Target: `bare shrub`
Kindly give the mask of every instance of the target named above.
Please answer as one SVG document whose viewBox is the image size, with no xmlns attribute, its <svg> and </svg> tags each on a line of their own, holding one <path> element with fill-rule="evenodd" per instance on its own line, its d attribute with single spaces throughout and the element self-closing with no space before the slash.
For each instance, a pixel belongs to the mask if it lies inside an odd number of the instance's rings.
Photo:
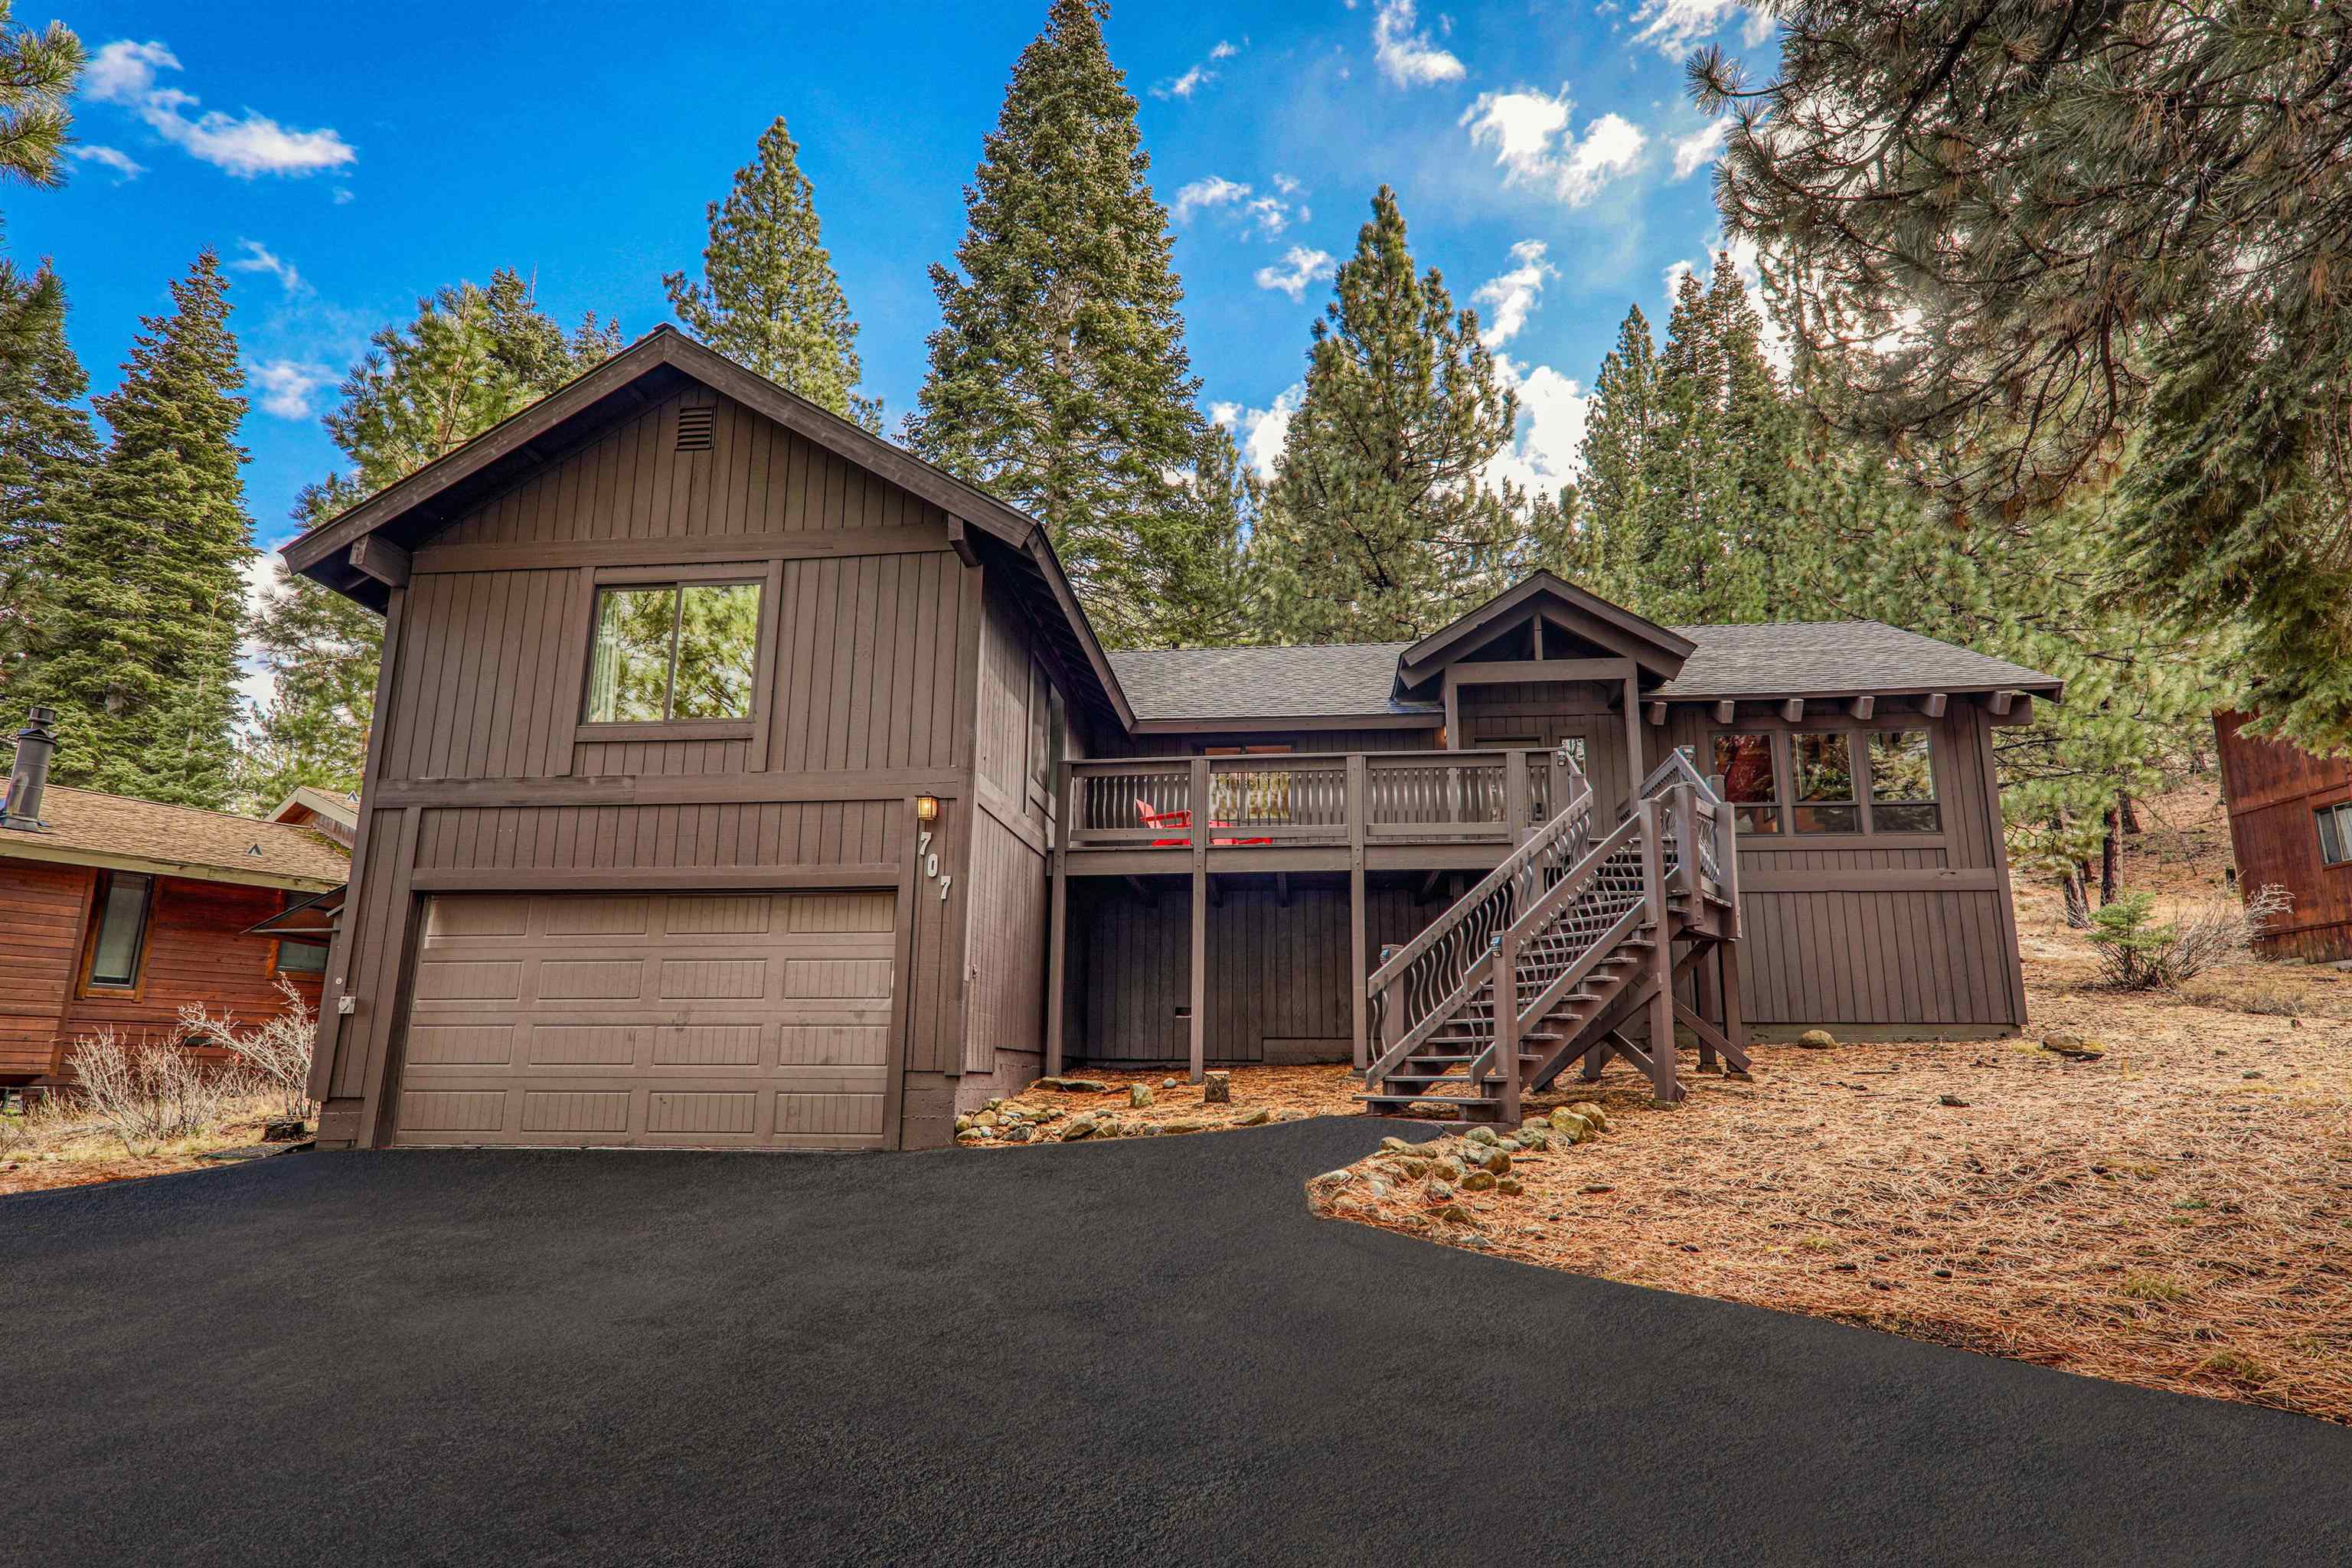
<svg viewBox="0 0 2352 1568">
<path fill-rule="evenodd" d="M 2278 885 L 2266 885 L 2242 902 L 2225 894 L 2208 899 L 2181 920 L 2159 924 L 2154 916 L 2155 895 L 2144 892 L 2126 894 L 2093 914 L 2090 937 L 2107 984 L 2123 990 L 2174 989 L 2213 966 L 2246 954 L 2270 922 L 2291 908 L 2291 895 Z"/>
<path fill-rule="evenodd" d="M 211 1068 L 175 1045 L 142 1042 L 127 1046 L 110 1028 L 76 1041 L 66 1058 L 96 1121 L 119 1139 L 133 1155 L 152 1154 L 165 1142 L 206 1132 L 218 1125 L 254 1087 L 245 1074 Z"/>
<path fill-rule="evenodd" d="M 284 1120 L 306 1120 L 314 1106 L 307 1092 L 317 1026 L 316 1015 L 291 984 L 282 978 L 277 984 L 286 1001 L 286 1010 L 258 1026 L 242 1029 L 232 1014 L 212 1015 L 201 1005 L 188 1005 L 180 1011 L 180 1026 L 187 1043 L 212 1045 L 228 1050 L 276 1099 Z"/>
</svg>

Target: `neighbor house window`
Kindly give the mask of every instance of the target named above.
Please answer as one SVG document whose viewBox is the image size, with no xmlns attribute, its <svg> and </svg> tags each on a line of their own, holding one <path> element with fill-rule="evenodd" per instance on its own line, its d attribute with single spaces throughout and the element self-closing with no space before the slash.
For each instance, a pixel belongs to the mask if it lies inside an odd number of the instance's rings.
<svg viewBox="0 0 2352 1568">
<path fill-rule="evenodd" d="M 1734 806 L 1736 826 L 1739 831 L 1768 834 L 1780 831 L 1772 737 L 1764 731 L 1717 734 L 1714 743 L 1714 772 L 1723 777 L 1725 800 Z"/>
<path fill-rule="evenodd" d="M 1793 780 L 1794 827 L 1797 833 L 1853 833 L 1860 831 L 1860 810 L 1856 800 L 1852 737 L 1844 731 L 1798 732 L 1790 736 Z"/>
<path fill-rule="evenodd" d="M 108 871 L 100 875 L 94 909 L 88 984 L 92 988 L 133 989 L 139 982 L 152 904 L 153 879 L 146 874 Z"/>
<path fill-rule="evenodd" d="M 2352 862 L 2352 801 L 2317 809 L 2315 814 L 2323 863 L 2330 867 Z"/>
<path fill-rule="evenodd" d="M 278 941 L 273 969 L 279 973 L 314 975 L 324 973 L 330 951 L 326 943 L 288 938 Z"/>
<path fill-rule="evenodd" d="M 1923 730 L 1877 731 L 1868 735 L 1872 830 L 1878 833 L 1897 832 L 1937 833 L 1942 829 L 1929 733 Z"/>
<path fill-rule="evenodd" d="M 622 723 L 747 719 L 751 710 L 761 589 L 756 583 L 688 583 L 605 587 L 597 595 L 587 715 L 588 721 Z"/>
</svg>

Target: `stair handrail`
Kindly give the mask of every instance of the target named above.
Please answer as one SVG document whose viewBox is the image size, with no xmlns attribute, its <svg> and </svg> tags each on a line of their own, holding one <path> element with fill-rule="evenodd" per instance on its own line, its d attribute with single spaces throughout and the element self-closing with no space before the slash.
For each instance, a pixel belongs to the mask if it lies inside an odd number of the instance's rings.
<svg viewBox="0 0 2352 1568">
<path fill-rule="evenodd" d="M 1594 796 L 1589 781 L 1563 747 L 1563 758 L 1570 774 L 1570 803 L 1414 938 L 1394 951 L 1365 981 L 1366 995 L 1373 998 L 1416 960 L 1453 932 L 1473 910 L 1507 883 L 1518 879 L 1589 818 Z"/>
<path fill-rule="evenodd" d="M 1692 785 L 1705 803 L 1720 804 L 1720 797 L 1680 747 L 1670 748 L 1665 756 L 1643 780 L 1636 793 L 1637 798 L 1655 798 L 1678 781 Z"/>
</svg>

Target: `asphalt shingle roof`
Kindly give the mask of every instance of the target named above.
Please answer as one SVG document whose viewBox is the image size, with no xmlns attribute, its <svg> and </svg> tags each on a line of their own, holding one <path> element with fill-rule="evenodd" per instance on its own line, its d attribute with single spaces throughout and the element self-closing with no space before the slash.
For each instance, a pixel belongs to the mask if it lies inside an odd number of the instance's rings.
<svg viewBox="0 0 2352 1568">
<path fill-rule="evenodd" d="M 1671 628 L 1697 645 L 1677 679 L 1649 694 L 1668 700 L 1851 695 L 1900 691 L 2021 689 L 2055 690 L 2060 684 L 2053 676 L 1874 621 L 1684 626 Z M 1360 717 L 1436 711 L 1435 703 L 1395 701 L 1392 694 L 1398 658 L 1410 643 L 1113 652 L 1108 657 L 1139 721 Z"/>
<path fill-rule="evenodd" d="M 73 851 L 138 859 L 200 879 L 207 868 L 326 888 L 344 882 L 350 876 L 348 853 L 322 835 L 298 826 L 51 784 L 44 793 L 38 831 L 0 828 L 0 856 L 20 847 L 43 858 L 71 860 Z"/>
</svg>

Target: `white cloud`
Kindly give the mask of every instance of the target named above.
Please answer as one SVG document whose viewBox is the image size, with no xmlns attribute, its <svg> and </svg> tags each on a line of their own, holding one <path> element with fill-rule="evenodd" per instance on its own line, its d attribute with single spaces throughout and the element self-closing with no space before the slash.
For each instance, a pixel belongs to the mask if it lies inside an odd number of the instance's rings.
<svg viewBox="0 0 2352 1568">
<path fill-rule="evenodd" d="M 1679 181 L 1713 163 L 1725 146 L 1730 121 L 1727 119 L 1717 118 L 1697 132 L 1674 142 L 1673 179 Z"/>
<path fill-rule="evenodd" d="M 259 394 L 259 405 L 265 412 L 278 417 L 295 420 L 308 419 L 312 412 L 310 398 L 320 389 L 336 382 L 333 371 L 322 364 L 289 359 L 275 359 L 249 363 L 248 376 Z"/>
<path fill-rule="evenodd" d="M 145 166 L 139 163 L 128 154 L 113 147 L 98 144 L 84 144 L 68 148 L 68 155 L 78 162 L 93 163 L 113 170 L 118 177 L 115 183 L 120 184 L 134 179 L 146 172 Z"/>
<path fill-rule="evenodd" d="M 1519 416 L 1512 444 L 1489 462 L 1482 477 L 1491 485 L 1512 484 L 1528 492 L 1553 494 L 1576 477 L 1591 398 L 1574 380 L 1546 365 L 1525 367 L 1498 353 L 1496 362 L 1500 376 L 1518 394 Z"/>
<path fill-rule="evenodd" d="M 1462 79 L 1466 73 L 1464 65 L 1454 55 L 1436 46 L 1426 33 L 1415 31 L 1416 16 L 1414 0 L 1384 0 L 1376 16 L 1373 32 L 1376 59 L 1383 73 L 1397 86 L 1432 85 Z"/>
<path fill-rule="evenodd" d="M 129 108 L 159 137 L 239 178 L 253 178 L 263 174 L 307 175 L 355 162 L 357 153 L 331 127 L 310 131 L 293 130 L 248 108 L 240 119 L 219 110 L 195 113 L 201 100 L 180 89 L 157 85 L 157 72 L 183 68 L 177 58 L 160 40 L 139 43 L 123 38 L 102 46 L 85 70 L 82 86 L 88 98 Z"/>
<path fill-rule="evenodd" d="M 1254 276 L 1258 288 L 1282 291 L 1294 301 L 1301 300 L 1305 291 L 1311 284 L 1332 278 L 1336 271 L 1336 259 L 1328 253 L 1301 246 L 1293 246 L 1286 252 L 1281 263 L 1262 268 Z"/>
<path fill-rule="evenodd" d="M 1517 266 L 1481 286 L 1473 296 L 1474 302 L 1488 309 L 1488 322 L 1479 340 L 1489 349 L 1499 348 L 1523 328 L 1547 280 L 1559 273 L 1545 258 L 1548 247 L 1544 242 L 1529 239 L 1513 246 L 1510 253 Z"/>
<path fill-rule="evenodd" d="M 1743 14 L 1742 37 L 1751 47 L 1769 37 L 1774 24 L 1769 14 L 1743 4 L 1741 0 L 1643 0 L 1629 20 L 1639 29 L 1634 35 L 1634 43 L 1654 45 L 1662 54 L 1677 58 L 1697 42 L 1712 37 Z"/>
<path fill-rule="evenodd" d="M 274 550 L 258 550 L 242 567 L 245 588 L 244 610 L 249 624 L 257 621 L 277 597 L 276 571 L 278 557 Z M 274 693 L 274 678 L 261 664 L 262 651 L 257 642 L 247 640 L 240 646 L 238 691 L 257 713 L 267 707 Z"/>
<path fill-rule="evenodd" d="M 1277 192 L 1285 195 L 1297 195 L 1304 188 L 1299 181 L 1285 174 L 1277 172 L 1271 178 Z"/>
<path fill-rule="evenodd" d="M 1213 422 L 1234 432 L 1244 458 L 1261 477 L 1271 478 L 1276 460 L 1284 448 L 1290 422 L 1303 401 L 1304 384 L 1294 384 L 1276 396 L 1270 408 L 1254 409 L 1232 402 L 1213 404 L 1209 414 Z"/>
<path fill-rule="evenodd" d="M 337 187 L 332 194 L 333 204 L 337 205 L 347 205 L 355 199 L 355 194 L 348 187 Z"/>
<path fill-rule="evenodd" d="M 241 238 L 238 243 L 246 254 L 226 263 L 230 270 L 244 272 L 265 273 L 277 278 L 289 294 L 307 293 L 310 289 L 293 265 L 271 252 L 260 242 L 248 238 Z"/>
<path fill-rule="evenodd" d="M 1162 99 L 1189 100 L 1202 88 L 1218 79 L 1220 73 L 1212 68 L 1215 62 L 1234 58 L 1241 49 L 1229 41 L 1220 40 L 1211 50 L 1204 60 L 1192 66 L 1177 77 L 1154 86 L 1150 89 L 1152 96 Z"/>
<path fill-rule="evenodd" d="M 1188 184 L 1179 190 L 1172 206 L 1172 218 L 1181 223 L 1203 211 L 1231 208 L 1263 238 L 1274 239 L 1295 223 L 1307 221 L 1311 212 L 1303 205 L 1295 207 L 1274 195 L 1258 195 L 1251 184 L 1213 175 Z M 1277 185 L 1286 192 L 1297 190 L 1297 182 L 1286 182 L 1277 175 Z"/>
<path fill-rule="evenodd" d="M 1544 186 L 1570 208 L 1585 205 L 1612 180 L 1631 172 L 1639 163 L 1646 140 L 1640 129 L 1618 114 L 1607 113 L 1589 121 L 1580 140 L 1570 127 L 1573 105 L 1564 87 L 1556 96 L 1535 89 L 1482 94 L 1458 121 L 1468 130 L 1474 146 L 1492 146 L 1507 183 Z"/>
<path fill-rule="evenodd" d="M 1247 184 L 1212 175 L 1188 184 L 1178 191 L 1172 208 L 1174 221 L 1184 222 L 1200 210 L 1225 205 L 1250 196 L 1252 187 Z"/>
</svg>

